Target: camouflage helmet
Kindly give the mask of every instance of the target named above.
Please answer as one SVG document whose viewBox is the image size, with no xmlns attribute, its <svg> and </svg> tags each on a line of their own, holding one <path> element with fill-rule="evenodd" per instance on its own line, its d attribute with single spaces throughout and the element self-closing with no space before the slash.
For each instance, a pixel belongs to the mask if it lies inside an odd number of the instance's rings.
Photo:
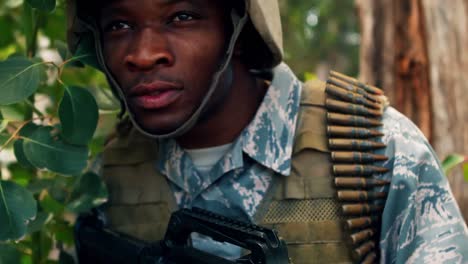
<svg viewBox="0 0 468 264">
<path fill-rule="evenodd" d="M 162 135 L 157 135 L 149 133 L 140 127 L 132 116 L 132 113 L 129 111 L 130 118 L 138 129 L 143 133 L 149 136 L 159 138 L 170 137 L 174 137 L 182 134 L 189 130 L 198 120 L 203 113 L 212 95 L 218 84 L 222 74 L 228 69 L 235 45 L 241 33 L 250 32 L 243 41 L 245 55 L 253 65 L 249 65 L 253 69 L 271 69 L 282 61 L 283 52 L 282 45 L 282 33 L 278 2 L 277 0 L 244 0 L 242 15 L 237 12 L 232 12 L 233 31 L 229 46 L 222 64 L 214 75 L 212 84 L 199 107 L 187 121 L 181 127 L 170 133 Z M 67 0 L 67 38 L 69 49 L 75 56 L 79 56 L 84 63 L 99 69 L 105 73 L 107 77 L 115 95 L 119 98 L 123 106 L 128 109 L 123 94 L 116 81 L 106 66 L 103 58 L 98 27 L 93 13 L 82 4 L 86 0 Z"/>
</svg>

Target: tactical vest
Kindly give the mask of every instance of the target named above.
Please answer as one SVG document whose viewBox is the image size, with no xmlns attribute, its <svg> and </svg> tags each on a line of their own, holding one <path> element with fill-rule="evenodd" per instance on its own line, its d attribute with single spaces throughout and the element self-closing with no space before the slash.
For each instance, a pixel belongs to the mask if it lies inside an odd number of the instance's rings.
<svg viewBox="0 0 468 264">
<path fill-rule="evenodd" d="M 374 154 L 375 150 L 385 147 L 379 140 L 382 135 L 378 130 L 381 125 L 380 119 L 385 105 L 384 97 L 378 88 L 362 84 L 347 76 L 332 72 L 328 81 L 324 83 L 319 81 L 306 83 L 302 93 L 298 124 L 293 151 L 291 175 L 286 177 L 277 175 L 272 186 L 254 218 L 257 224 L 276 229 L 287 244 L 291 263 L 373 263 L 378 261 L 378 248 L 380 220 L 387 192 L 381 191 L 389 182 L 376 179 L 377 174 L 387 172 L 384 168 L 377 166 L 378 162 L 385 160 L 385 156 Z M 118 135 L 109 142 L 103 154 L 103 177 L 109 189 L 109 201 L 105 211 L 110 228 L 146 241 L 153 241 L 163 239 L 171 213 L 178 209 L 173 195 L 165 177 L 156 171 L 157 141 L 142 136 L 127 123 L 123 123 L 118 130 Z"/>
</svg>

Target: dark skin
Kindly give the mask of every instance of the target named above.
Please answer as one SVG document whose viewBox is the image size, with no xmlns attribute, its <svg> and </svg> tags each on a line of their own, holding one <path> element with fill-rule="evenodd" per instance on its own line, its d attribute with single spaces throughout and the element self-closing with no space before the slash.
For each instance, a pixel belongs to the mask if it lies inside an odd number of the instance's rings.
<svg viewBox="0 0 468 264">
<path fill-rule="evenodd" d="M 105 5 L 101 13 L 100 25 L 102 34 L 103 52 L 106 64 L 121 88 L 127 100 L 129 109 L 134 115 L 137 122 L 147 131 L 159 134 L 171 132 L 184 123 L 201 103 L 211 83 L 213 74 L 217 70 L 229 40 L 231 32 L 227 26 L 226 10 L 222 5 L 223 1 L 211 0 L 116 0 Z M 265 83 L 258 80 L 250 74 L 247 67 L 241 61 L 238 55 L 234 55 L 231 62 L 235 80 L 228 87 L 219 87 L 212 98 L 211 106 L 201 120 L 188 132 L 176 139 L 183 148 L 202 148 L 231 143 L 248 124 L 255 114 L 266 91 Z M 219 85 L 227 85 L 222 80 Z"/>
</svg>

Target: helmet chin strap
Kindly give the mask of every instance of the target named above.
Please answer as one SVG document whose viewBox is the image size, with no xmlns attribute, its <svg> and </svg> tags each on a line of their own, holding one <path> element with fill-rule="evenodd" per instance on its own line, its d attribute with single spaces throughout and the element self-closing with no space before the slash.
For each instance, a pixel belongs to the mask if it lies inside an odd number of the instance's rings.
<svg viewBox="0 0 468 264">
<path fill-rule="evenodd" d="M 233 25 L 233 32 L 226 52 L 218 70 L 214 73 L 212 81 L 208 90 L 200 105 L 192 115 L 179 127 L 173 131 L 165 134 L 156 134 L 146 131 L 136 120 L 133 113 L 129 110 L 128 110 L 130 119 L 137 129 L 143 134 L 149 137 L 161 139 L 166 138 L 172 138 L 180 136 L 189 131 L 203 116 L 207 114 L 206 111 L 214 104 L 210 101 L 217 88 L 226 89 L 230 87 L 233 81 L 231 61 L 236 42 L 240 34 L 248 19 L 248 15 L 246 10 L 241 18 L 234 8 L 231 12 L 231 18 Z M 128 109 L 128 104 L 123 93 L 114 77 L 108 69 L 105 63 L 102 53 L 102 47 L 100 41 L 95 41 L 98 60 L 109 81 L 111 87 L 123 105 Z M 93 30 L 95 39 L 100 40 L 99 32 L 97 30 Z M 221 80 L 225 85 L 219 85 Z M 222 87 L 226 85 L 226 88 Z"/>
<path fill-rule="evenodd" d="M 232 63 L 229 63 L 220 80 L 219 80 L 217 88 L 215 89 L 215 93 L 211 96 L 210 100 L 201 112 L 197 122 L 197 124 L 202 122 L 206 120 L 210 117 L 212 113 L 214 113 L 219 110 L 219 107 L 221 107 L 224 101 L 229 95 L 229 91 L 231 90 L 234 80 L 234 72 Z"/>
</svg>

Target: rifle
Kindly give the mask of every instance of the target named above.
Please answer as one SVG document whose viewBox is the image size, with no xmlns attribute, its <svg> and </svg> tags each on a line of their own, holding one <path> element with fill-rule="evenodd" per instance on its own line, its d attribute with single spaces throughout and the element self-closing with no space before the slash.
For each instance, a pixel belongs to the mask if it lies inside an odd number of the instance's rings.
<svg viewBox="0 0 468 264">
<path fill-rule="evenodd" d="M 184 209 L 174 212 L 171 216 L 165 236 L 163 240 L 150 243 L 105 228 L 103 222 L 94 214 L 79 218 L 75 227 L 76 246 L 80 263 L 161 263 L 166 264 L 189 263 L 212 264 L 282 264 L 289 263 L 287 248 L 284 241 L 278 237 L 276 231 L 229 218 L 198 208 Z M 190 235 L 194 232 L 208 236 L 217 241 L 230 243 L 245 249 L 250 253 L 235 260 L 230 260 L 193 248 L 189 243 Z"/>
</svg>

